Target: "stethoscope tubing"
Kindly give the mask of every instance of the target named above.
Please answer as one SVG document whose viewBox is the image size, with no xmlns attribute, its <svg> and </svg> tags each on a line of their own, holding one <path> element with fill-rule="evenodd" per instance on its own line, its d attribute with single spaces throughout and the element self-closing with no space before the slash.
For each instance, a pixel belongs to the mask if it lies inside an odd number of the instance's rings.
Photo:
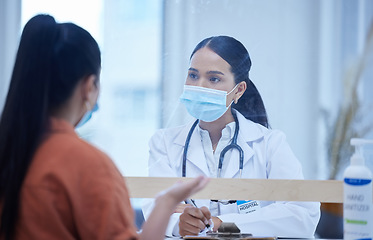
<svg viewBox="0 0 373 240">
<path fill-rule="evenodd" d="M 218 171 L 218 176 L 220 179 L 221 175 L 221 171 L 223 163 L 224 157 L 227 151 L 231 149 L 237 149 L 239 153 L 239 166 L 240 178 L 242 177 L 243 163 L 244 154 L 242 148 L 237 144 L 237 140 L 239 129 L 239 123 L 236 115 L 232 110 L 233 117 L 235 121 L 236 125 L 234 135 L 232 139 L 232 142 L 224 148 L 220 154 L 219 158 Z M 193 124 L 188 134 L 186 139 L 185 144 L 183 155 L 182 173 L 182 177 L 186 177 L 186 159 L 190 141 L 192 134 L 195 128 L 199 122 L 198 118 Z"/>
<path fill-rule="evenodd" d="M 192 126 L 187 136 L 184 149 L 183 156 L 183 160 L 182 173 L 182 177 L 185 177 L 186 175 L 186 161 L 187 153 L 189 146 L 190 140 L 193 132 L 199 121 L 198 119 L 197 119 Z"/>
</svg>

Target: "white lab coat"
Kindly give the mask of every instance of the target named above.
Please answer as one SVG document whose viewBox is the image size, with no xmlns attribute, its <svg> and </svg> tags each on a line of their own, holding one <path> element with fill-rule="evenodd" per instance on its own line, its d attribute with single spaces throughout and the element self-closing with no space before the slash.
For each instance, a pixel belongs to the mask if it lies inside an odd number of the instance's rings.
<svg viewBox="0 0 373 240">
<path fill-rule="evenodd" d="M 254 212 L 243 214 L 239 213 L 236 204 L 224 205 L 220 203 L 221 213 L 218 217 L 224 222 L 234 222 L 240 229 L 242 233 L 251 233 L 257 236 L 267 236 L 272 235 L 280 237 L 309 238 L 314 237 L 314 233 L 320 217 L 320 204 L 312 202 L 259 201 L 261 208 Z M 268 129 L 247 119 L 236 111 L 240 127 L 237 142 L 244 152 L 244 161 L 242 178 L 267 179 L 303 179 L 303 175 L 301 165 L 291 150 L 282 132 Z M 186 125 L 174 128 L 158 130 L 150 140 L 149 176 L 170 177 L 182 177 L 182 157 L 186 138 L 193 122 Z M 210 176 L 201 142 L 201 135 L 194 132 L 191 138 L 187 155 L 186 172 L 186 177 L 195 177 L 201 175 Z M 238 151 L 233 150 L 223 177 L 228 178 L 239 178 L 239 158 Z M 178 232 L 178 219 L 180 214 L 175 213 L 171 218 L 165 235 L 171 236 Z M 153 205 L 148 202 L 144 204 L 143 212 L 146 220 L 151 211 Z M 210 206 L 210 200 L 196 200 L 197 207 Z M 246 200 L 251 200 L 249 195 Z"/>
</svg>

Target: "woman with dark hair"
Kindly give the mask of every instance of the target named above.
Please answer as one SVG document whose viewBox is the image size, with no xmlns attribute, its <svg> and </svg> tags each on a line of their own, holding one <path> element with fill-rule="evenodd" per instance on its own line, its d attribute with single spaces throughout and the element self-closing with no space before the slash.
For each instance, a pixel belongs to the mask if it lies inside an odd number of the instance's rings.
<svg viewBox="0 0 373 240">
<path fill-rule="evenodd" d="M 277 130 L 269 129 L 267 114 L 259 92 L 249 77 L 251 62 L 249 53 L 240 41 L 228 36 L 218 36 L 205 39 L 198 44 L 191 55 L 187 78 L 185 82 L 184 90 L 180 98 L 187 110 L 196 120 L 184 126 L 170 129 L 162 129 L 156 132 L 150 141 L 149 176 L 191 177 L 202 174 L 211 177 L 234 178 L 293 179 L 303 179 L 302 169 L 299 162 L 291 150 L 283 133 Z M 197 200 L 180 204 L 171 218 L 167 231 L 167 235 L 196 235 L 205 227 L 204 222 L 207 216 L 212 216 L 213 230 L 217 230 L 222 222 L 234 222 L 243 233 L 251 233 L 255 235 L 271 235 L 283 237 L 313 237 L 320 216 L 319 203 L 258 201 L 251 200 L 249 195 L 247 200 Z M 149 204 L 144 207 L 145 217 L 149 214 L 151 208 Z"/>
<path fill-rule="evenodd" d="M 184 184 L 178 184 L 159 195 L 152 217 L 144 225 L 141 235 L 137 235 L 127 189 L 123 178 L 109 157 L 88 143 L 78 137 L 74 130 L 75 126 L 83 124 L 89 119 L 93 111 L 97 110 L 97 100 L 99 92 L 99 80 L 101 64 L 100 50 L 96 42 L 87 31 L 72 23 L 56 23 L 53 17 L 46 15 L 39 15 L 30 19 L 23 30 L 5 105 L 0 121 L 0 239 L 138 239 L 163 239 L 169 217 L 179 202 L 200 189 L 207 183 L 206 178 L 201 177 Z"/>
</svg>

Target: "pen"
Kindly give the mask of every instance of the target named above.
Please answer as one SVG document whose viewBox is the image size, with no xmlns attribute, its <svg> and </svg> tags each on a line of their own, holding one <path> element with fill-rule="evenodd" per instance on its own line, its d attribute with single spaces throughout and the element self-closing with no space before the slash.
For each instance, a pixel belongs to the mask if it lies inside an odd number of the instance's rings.
<svg viewBox="0 0 373 240">
<path fill-rule="evenodd" d="M 196 204 L 193 199 L 187 199 L 184 201 L 186 204 L 189 204 L 194 205 L 192 206 L 198 208 Z"/>
</svg>

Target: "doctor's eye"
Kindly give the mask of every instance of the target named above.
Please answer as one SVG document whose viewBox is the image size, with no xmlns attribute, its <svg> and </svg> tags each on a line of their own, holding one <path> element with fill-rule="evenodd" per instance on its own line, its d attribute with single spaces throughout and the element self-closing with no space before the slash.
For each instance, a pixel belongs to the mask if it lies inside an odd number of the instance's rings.
<svg viewBox="0 0 373 240">
<path fill-rule="evenodd" d="M 198 75 L 194 73 L 189 73 L 188 76 L 190 79 L 198 79 Z"/>
<path fill-rule="evenodd" d="M 216 77 L 212 77 L 208 80 L 215 83 L 216 83 L 220 81 L 220 78 Z"/>
</svg>

